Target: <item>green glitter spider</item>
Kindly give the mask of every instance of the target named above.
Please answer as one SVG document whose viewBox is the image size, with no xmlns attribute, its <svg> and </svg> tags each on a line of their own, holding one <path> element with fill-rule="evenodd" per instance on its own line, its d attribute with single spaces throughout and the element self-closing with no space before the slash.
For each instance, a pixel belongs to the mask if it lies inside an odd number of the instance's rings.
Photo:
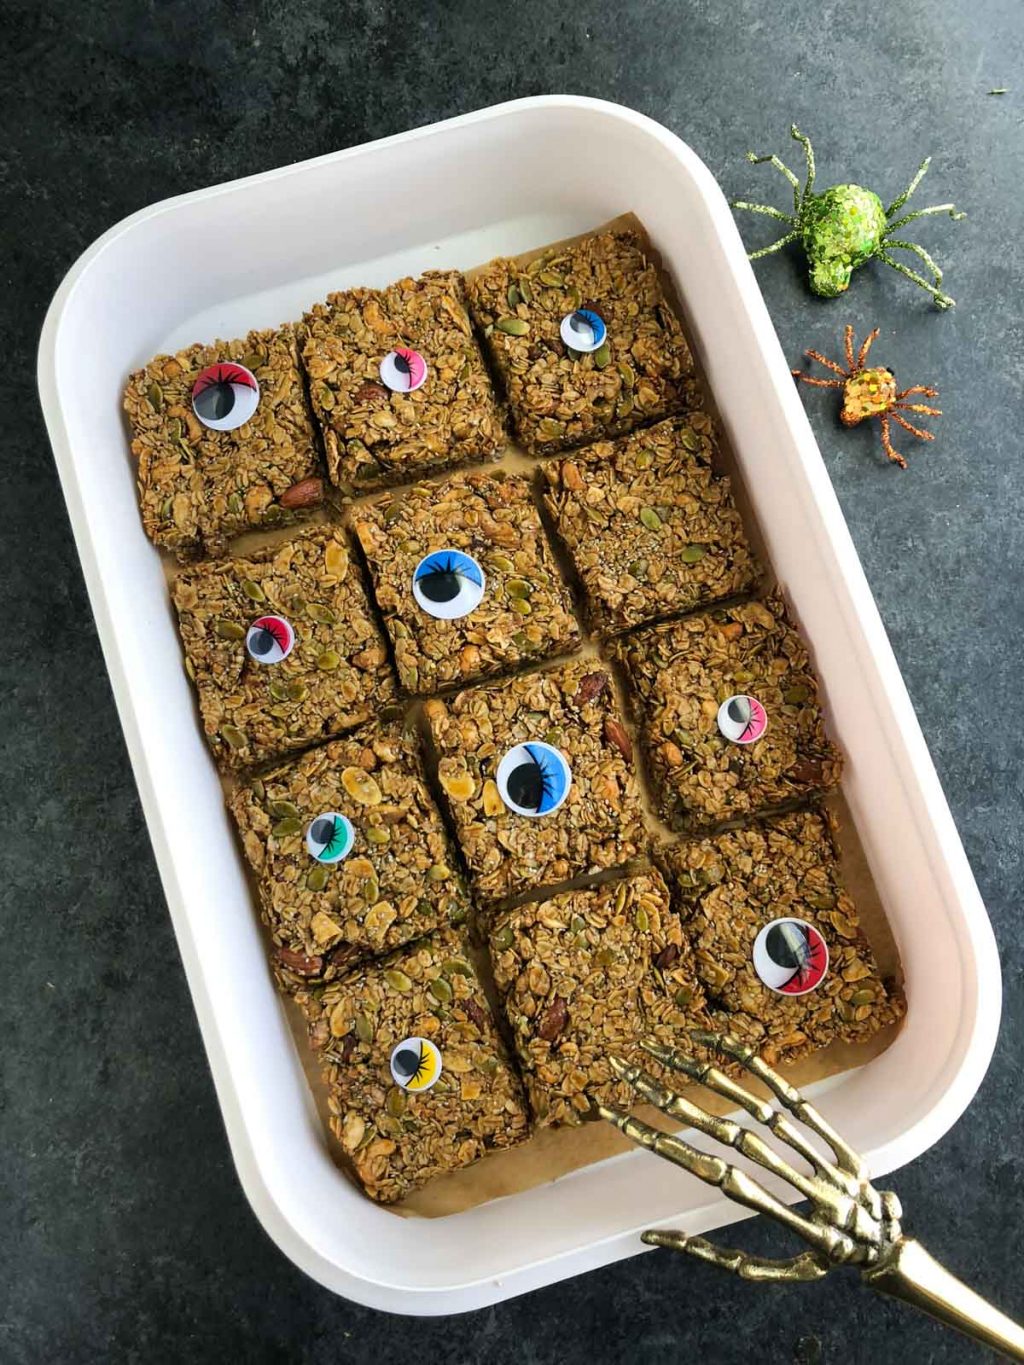
<svg viewBox="0 0 1024 1365">
<path fill-rule="evenodd" d="M 925 158 L 905 192 L 884 209 L 878 195 L 856 184 L 840 184 L 814 194 L 815 164 L 811 141 L 793 124 L 790 136 L 804 147 L 807 167 L 806 182 L 801 190 L 797 176 L 775 155 L 759 156 L 750 151 L 746 157 L 753 165 L 768 162 L 783 174 L 794 190 L 794 212 L 791 216 L 772 206 L 738 200 L 731 202 L 731 207 L 761 214 L 789 223 L 793 230 L 772 244 L 748 255 L 752 261 L 775 252 L 799 239 L 808 258 L 811 290 L 824 297 L 836 297 L 847 290 L 853 270 L 875 257 L 930 293 L 941 310 L 953 306 L 955 301 L 941 290 L 942 272 L 924 247 L 891 235 L 913 220 L 946 212 L 954 221 L 966 217 L 951 203 L 916 210 L 894 220 L 893 216 L 907 203 L 928 170 L 931 158 Z M 890 256 L 890 249 L 904 249 L 917 255 L 932 273 L 933 283 Z"/>
</svg>

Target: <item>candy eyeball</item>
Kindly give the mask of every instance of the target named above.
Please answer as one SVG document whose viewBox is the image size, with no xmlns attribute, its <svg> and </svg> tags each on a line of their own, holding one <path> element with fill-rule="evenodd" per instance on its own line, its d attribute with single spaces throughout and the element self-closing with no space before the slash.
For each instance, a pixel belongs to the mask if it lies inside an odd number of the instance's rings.
<svg viewBox="0 0 1024 1365">
<path fill-rule="evenodd" d="M 829 957 L 827 945 L 819 931 L 805 921 L 797 918 L 778 918 L 763 927 L 755 940 L 752 956 L 754 969 L 762 983 L 774 992 L 794 996 L 809 993 L 822 983 L 828 970 Z"/>
<path fill-rule="evenodd" d="M 515 746 L 505 753 L 498 766 L 495 779 L 499 794 L 507 808 L 517 814 L 534 818 L 552 813 L 560 807 L 567 797 L 571 786 L 571 770 L 563 754 L 552 745 L 539 741 L 532 741 Z"/>
<path fill-rule="evenodd" d="M 290 623 L 284 618 L 274 615 L 267 615 L 259 618 L 250 625 L 246 634 L 245 645 L 249 657 L 258 663 L 270 665 L 282 662 L 292 651 L 295 641 L 294 631 Z"/>
<path fill-rule="evenodd" d="M 195 380 L 192 390 L 192 405 L 196 416 L 203 425 L 214 431 L 229 431 L 238 428 L 252 417 L 258 404 L 260 395 L 258 382 L 252 372 L 242 365 L 233 362 L 214 364 L 203 369 Z"/>
<path fill-rule="evenodd" d="M 329 864 L 340 862 L 351 852 L 354 844 L 354 829 L 347 817 L 340 813 L 331 811 L 316 816 L 307 827 L 305 839 L 308 853 L 318 862 Z"/>
<path fill-rule="evenodd" d="M 417 605 L 430 615 L 438 619 L 453 620 L 466 616 L 478 606 L 483 597 L 485 589 L 485 576 L 479 564 L 469 555 L 454 549 L 442 549 L 431 553 L 420 561 L 413 573 L 412 592 Z"/>
<path fill-rule="evenodd" d="M 389 352 L 380 363 L 379 371 L 381 380 L 388 389 L 397 392 L 412 392 L 422 387 L 428 376 L 427 363 L 421 354 L 413 349 L 400 347 Z"/>
<path fill-rule="evenodd" d="M 744 745 L 752 744 L 763 736 L 767 728 L 767 716 L 764 706 L 755 698 L 746 694 L 736 694 L 726 699 L 721 705 L 717 714 L 717 725 L 722 735 L 731 742 Z"/>
<path fill-rule="evenodd" d="M 436 1045 L 428 1039 L 413 1035 L 397 1044 L 391 1053 L 390 1062 L 391 1075 L 396 1084 L 404 1090 L 411 1092 L 423 1092 L 431 1088 L 440 1077 L 442 1069 L 442 1056 Z"/>
<path fill-rule="evenodd" d="M 560 322 L 560 336 L 565 345 L 578 352 L 589 353 L 598 350 L 605 342 L 607 335 L 606 325 L 600 315 L 590 309 L 582 308 L 565 315 Z"/>
</svg>

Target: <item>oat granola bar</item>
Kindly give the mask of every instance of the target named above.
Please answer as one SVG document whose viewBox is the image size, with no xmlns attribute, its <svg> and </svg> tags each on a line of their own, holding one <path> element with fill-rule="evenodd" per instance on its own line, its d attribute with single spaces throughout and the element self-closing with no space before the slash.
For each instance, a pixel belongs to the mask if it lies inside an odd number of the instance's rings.
<svg viewBox="0 0 1024 1365">
<path fill-rule="evenodd" d="M 580 635 L 569 597 L 549 548 L 526 479 L 502 472 L 475 471 L 456 474 L 440 485 L 421 485 L 356 508 L 352 522 L 369 566 L 376 598 L 391 640 L 402 686 L 409 692 L 425 692 L 495 674 L 576 647 Z"/>
<path fill-rule="evenodd" d="M 183 558 L 222 553 L 228 540 L 250 529 L 284 525 L 323 499 L 322 464 L 299 364 L 295 330 L 290 326 L 251 332 L 245 338 L 187 347 L 173 355 L 161 355 L 130 376 L 123 402 L 130 423 L 144 529 L 154 544 Z M 192 389 L 203 369 L 230 361 L 246 366 L 259 383 L 259 401 L 250 419 L 232 430 L 215 430 L 201 423 L 193 408 Z"/>
<path fill-rule="evenodd" d="M 612 653 L 625 667 L 637 706 L 641 736 L 662 814 L 673 828 L 691 830 L 777 808 L 836 785 L 841 775 L 842 756 L 827 736 L 818 701 L 818 686 L 803 640 L 789 623 L 780 594 L 774 592 L 763 601 L 753 601 L 643 630 L 613 643 Z M 754 742 L 734 742 L 719 726 L 719 710 L 730 697 L 753 697 L 763 710 L 766 727 Z"/>
<path fill-rule="evenodd" d="M 517 1145 L 529 1135 L 529 1118 L 520 1083 L 509 1062 L 463 940 L 454 930 L 443 930 L 401 950 L 382 962 L 373 962 L 324 986 L 314 987 L 299 997 L 309 1023 L 311 1041 L 323 1062 L 329 1093 L 330 1124 L 367 1195 L 382 1203 L 393 1203 L 438 1175 L 470 1165 L 490 1151 Z M 391 1061 L 398 1045 L 417 1038 L 433 1044 L 440 1054 L 440 1075 L 427 1089 L 409 1090 L 396 1083 Z"/>
<path fill-rule="evenodd" d="M 610 1057 L 643 1061 L 638 1042 L 652 1034 L 665 1042 L 680 1042 L 669 1026 L 701 1023 L 699 990 L 664 883 L 657 872 L 646 872 L 608 885 L 563 893 L 543 902 L 524 905 L 501 914 L 490 930 L 489 943 L 495 977 L 524 1078 L 532 1111 L 539 1126 L 575 1125 L 589 1114 L 593 1102 L 629 1108 L 636 1098 L 628 1085 L 614 1076 Z M 685 971 L 692 992 L 670 1018 L 673 1002 L 666 990 L 666 973 L 680 980 Z"/>
<path fill-rule="evenodd" d="M 261 910 L 272 935 L 276 970 L 287 985 L 309 977 L 329 979 L 360 958 L 380 955 L 466 916 L 469 901 L 456 870 L 444 825 L 425 781 L 418 739 L 394 722 L 372 725 L 351 736 L 337 739 L 238 787 L 229 799 L 248 861 L 257 875 Z M 318 819 L 326 822 L 323 834 L 333 836 L 338 814 L 350 823 L 337 836 L 344 842 L 325 853 L 315 840 L 311 849 L 306 835 L 316 835 Z"/>
<path fill-rule="evenodd" d="M 323 432 L 329 477 L 345 494 L 356 494 L 389 484 L 413 481 L 430 473 L 499 456 L 506 443 L 501 411 L 466 312 L 464 281 L 458 271 L 428 272 L 417 279 L 406 278 L 382 290 L 360 288 L 332 294 L 303 317 L 302 361 L 309 378 L 312 403 Z M 383 381 L 381 365 L 400 348 L 412 351 L 427 367 L 421 386 L 409 391 L 393 390 Z M 406 368 L 403 372 L 409 384 L 423 379 Z"/>
<path fill-rule="evenodd" d="M 727 476 L 715 472 L 716 448 L 710 416 L 700 411 L 664 421 L 616 442 L 599 442 L 577 452 L 569 459 L 548 462 L 542 469 L 546 507 L 584 590 L 588 619 L 595 634 L 610 635 L 665 616 L 679 614 L 753 589 L 759 570 L 749 549 Z"/>
<path fill-rule="evenodd" d="M 599 233 L 567 248 L 553 249 L 524 266 L 513 259 L 496 259 L 469 283 L 470 308 L 506 390 L 518 438 L 529 452 L 540 454 L 619 434 L 682 409 L 687 403 L 688 381 L 693 373 L 692 358 L 679 323 L 665 299 L 655 266 L 647 259 L 640 233 L 628 229 Z M 580 353 L 562 340 L 562 321 L 583 308 L 597 314 L 608 331 L 604 343 L 596 351 Z"/>
<path fill-rule="evenodd" d="M 842 884 L 837 858 L 834 819 L 825 811 L 811 809 L 661 849 L 658 858 L 670 886 L 715 1023 L 754 1045 L 770 1063 L 787 1062 L 836 1041 L 861 1042 L 903 1015 L 904 1005 L 900 988 L 882 980 L 853 903 Z M 765 984 L 754 963 L 755 940 L 773 921 L 790 918 L 803 921 L 820 935 L 828 951 L 827 971 L 821 983 L 801 994 L 782 993 L 793 961 L 784 954 L 774 990 Z M 769 956 L 766 967 L 774 972 L 776 965 Z"/>
<path fill-rule="evenodd" d="M 627 864 L 645 849 L 647 843 L 630 739 L 619 717 L 608 672 L 593 660 L 581 660 L 426 702 L 424 714 L 438 763 L 438 777 L 474 888 L 483 902 L 492 905 L 522 891 L 550 886 L 577 875 Z M 524 815 L 525 807 L 542 813 Z"/>
<path fill-rule="evenodd" d="M 189 674 L 196 686 L 204 729 L 217 761 L 228 770 L 246 767 L 351 729 L 374 717 L 395 695 L 395 686 L 381 638 L 343 531 L 322 527 L 249 557 L 202 563 L 182 571 L 171 585 Z"/>
</svg>

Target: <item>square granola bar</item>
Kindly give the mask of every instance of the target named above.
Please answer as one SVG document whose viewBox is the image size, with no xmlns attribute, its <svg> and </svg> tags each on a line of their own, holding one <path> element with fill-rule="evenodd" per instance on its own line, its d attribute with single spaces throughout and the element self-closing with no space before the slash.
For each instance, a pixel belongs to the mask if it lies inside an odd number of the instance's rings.
<svg viewBox="0 0 1024 1365">
<path fill-rule="evenodd" d="M 569 594 L 560 576 L 525 479 L 502 472 L 474 471 L 456 474 L 440 485 L 421 485 L 356 508 L 351 519 L 371 572 L 376 599 L 393 647 L 401 684 L 409 692 L 429 692 L 453 683 L 465 683 L 575 648 L 580 637 Z"/>
<path fill-rule="evenodd" d="M 457 271 L 429 272 L 418 279 L 406 278 L 382 290 L 360 288 L 333 294 L 306 314 L 303 324 L 302 360 L 310 380 L 310 397 L 323 431 L 329 478 L 348 496 L 386 485 L 412 481 L 434 472 L 499 456 L 506 444 L 502 415 L 468 318 L 463 278 Z"/>
<path fill-rule="evenodd" d="M 525 266 L 512 259 L 496 259 L 468 284 L 470 308 L 506 390 L 518 438 L 530 453 L 541 454 L 615 435 L 676 412 L 687 406 L 688 381 L 694 372 L 692 358 L 679 323 L 665 299 L 656 267 L 647 259 L 641 234 L 632 228 L 599 233 L 569 247 L 551 249 Z M 597 347 L 585 352 L 566 344 L 565 334 L 580 344 Z"/>
<path fill-rule="evenodd" d="M 615 1076 L 609 1058 L 645 1061 L 637 1044 L 653 1034 L 664 1042 L 681 1041 L 672 1035 L 668 1024 L 704 1023 L 699 990 L 664 883 L 657 872 L 647 872 L 611 884 L 560 894 L 544 902 L 526 904 L 502 914 L 490 929 L 489 942 L 495 977 L 524 1078 L 532 1111 L 539 1126 L 577 1124 L 589 1114 L 593 1102 L 628 1108 L 636 1101 L 630 1086 Z M 687 971 L 691 993 L 669 1020 L 673 1002 L 666 989 L 665 973 L 678 979 Z"/>
<path fill-rule="evenodd" d="M 841 776 L 842 756 L 827 736 L 818 701 L 818 686 L 803 640 L 790 624 L 780 594 L 773 593 L 766 598 L 649 628 L 612 643 L 612 653 L 625 667 L 637 703 L 641 736 L 662 814 L 672 827 L 690 831 L 735 818 L 769 811 L 834 786 Z"/>
<path fill-rule="evenodd" d="M 811 809 L 660 850 L 658 858 L 672 891 L 716 1028 L 724 1028 L 756 1047 L 770 1063 L 788 1062 L 835 1041 L 862 1042 L 904 1013 L 903 995 L 897 985 L 883 981 L 852 901 L 843 886 L 837 859 L 834 819 L 825 811 Z"/>
<path fill-rule="evenodd" d="M 424 714 L 438 762 L 438 777 L 476 893 L 490 906 L 522 891 L 553 885 L 577 875 L 627 864 L 645 849 L 647 842 L 630 738 L 619 717 L 609 674 L 593 660 L 582 660 L 426 702 Z"/>
<path fill-rule="evenodd" d="M 417 736 L 396 722 L 369 726 L 356 734 L 330 742 L 239 786 L 228 801 L 239 827 L 246 856 L 257 876 L 262 915 L 273 937 L 275 966 L 284 983 L 291 986 L 309 977 L 329 979 L 360 958 L 382 954 L 466 916 L 469 904 L 440 815 L 426 783 Z"/>
<path fill-rule="evenodd" d="M 216 759 L 226 769 L 242 768 L 305 746 L 363 724 L 394 699 L 396 690 L 385 649 L 343 532 L 325 526 L 248 557 L 203 563 L 182 571 L 171 586 L 189 675 L 196 685 L 204 729 Z"/>
<path fill-rule="evenodd" d="M 529 1135 L 529 1119 L 521 1084 L 510 1064 L 462 938 L 453 930 L 444 930 L 404 948 L 383 962 L 371 962 L 349 975 L 299 996 L 309 1023 L 311 1041 L 323 1062 L 329 1093 L 330 1123 L 367 1195 L 382 1203 L 393 1203 L 436 1176 L 468 1166 L 490 1151 L 516 1146 Z"/>
<path fill-rule="evenodd" d="M 250 332 L 244 339 L 187 347 L 172 356 L 161 355 L 130 376 L 123 403 L 130 422 L 144 529 L 154 544 L 183 558 L 222 553 L 228 539 L 248 530 L 286 524 L 323 499 L 322 462 L 300 368 L 295 329 L 290 324 L 276 329 Z M 258 384 L 258 401 L 249 419 L 230 429 L 214 429 L 200 421 L 193 406 L 193 387 L 202 372 L 213 366 L 225 381 L 216 387 L 226 405 L 246 402 L 253 390 L 228 382 L 240 365 L 250 372 Z"/>
<path fill-rule="evenodd" d="M 753 589 L 758 577 L 758 566 L 749 549 L 727 476 L 715 471 L 716 448 L 711 418 L 701 411 L 665 421 L 615 442 L 599 442 L 542 468 L 546 506 L 583 587 L 589 623 L 596 634 L 609 635 L 670 615 L 676 615 Z"/>
</svg>

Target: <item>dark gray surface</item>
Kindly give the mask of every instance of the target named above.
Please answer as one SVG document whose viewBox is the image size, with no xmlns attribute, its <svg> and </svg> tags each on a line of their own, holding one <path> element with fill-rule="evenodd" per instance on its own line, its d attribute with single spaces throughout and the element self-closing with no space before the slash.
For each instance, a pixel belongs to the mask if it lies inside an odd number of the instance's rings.
<svg viewBox="0 0 1024 1365">
<path fill-rule="evenodd" d="M 760 1289 L 659 1252 L 459 1320 L 411 1321 L 382 1316 L 335 1299 L 294 1270 L 259 1230 L 236 1181 L 140 812 L 35 396 L 34 351 L 46 303 L 78 253 L 115 220 L 152 201 L 521 95 L 562 90 L 619 100 L 659 119 L 694 145 L 730 193 L 785 204 L 781 178 L 742 160 L 748 146 L 793 157 L 786 130 L 794 117 L 816 140 L 821 185 L 854 178 L 893 198 L 926 152 L 936 156 L 920 202 L 955 197 L 971 217 L 914 225 L 944 266 L 957 309 L 941 316 L 924 295 L 879 266 L 860 271 L 846 300 L 823 303 L 807 293 L 798 256 L 765 260 L 758 275 L 788 355 L 810 345 L 837 355 L 843 323 L 884 328 L 877 354 L 906 382 L 936 383 L 945 411 L 931 448 L 901 436 L 913 464 L 906 475 L 883 464 L 875 428 L 846 433 L 837 425 L 834 395 L 805 391 L 808 408 L 999 936 L 1006 994 L 1001 1041 L 979 1097 L 951 1134 L 892 1181 L 930 1249 L 985 1293 L 1024 1318 L 1024 1158 L 1022 1154 L 1022 730 L 1019 719 L 1023 470 L 1018 432 L 1024 376 L 1020 311 L 1024 280 L 1021 228 L 1023 12 L 1018 0 L 922 0 L 865 8 L 811 0 L 568 4 L 399 4 L 354 0 L 278 5 L 6 0 L 0 32 L 4 254 L 2 409 L 4 493 L 0 805 L 3 821 L 0 1149 L 0 1359 L 6 1362 L 224 1360 L 672 1361 L 967 1360 L 982 1354 L 904 1309 L 873 1300 L 845 1275 L 805 1289 Z M 748 1223 L 731 1235 L 762 1253 L 783 1248 L 773 1229 Z"/>
</svg>

